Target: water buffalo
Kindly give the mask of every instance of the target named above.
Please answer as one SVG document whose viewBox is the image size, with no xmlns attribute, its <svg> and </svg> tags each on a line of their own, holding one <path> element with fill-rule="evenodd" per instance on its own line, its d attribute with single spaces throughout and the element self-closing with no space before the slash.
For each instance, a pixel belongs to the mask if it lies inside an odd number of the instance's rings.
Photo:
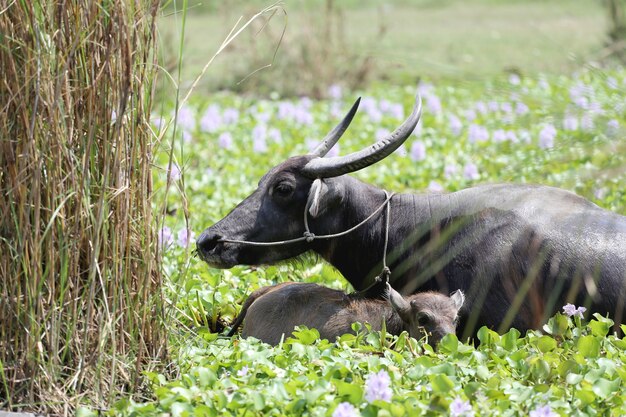
<svg viewBox="0 0 626 417">
<path fill-rule="evenodd" d="M 383 253 L 387 254 L 391 272 L 390 283 L 403 294 L 431 290 L 447 293 L 461 289 L 466 295 L 466 304 L 457 332 L 464 337 L 472 335 L 482 325 L 502 331 L 513 326 L 522 331 L 539 326 L 565 303 L 584 305 L 592 312 L 611 313 L 616 322 L 624 320 L 626 292 L 626 217 L 607 211 L 568 191 L 547 186 L 523 184 L 482 185 L 451 193 L 393 195 L 389 201 L 389 212 L 380 209 L 388 197 L 387 192 L 346 175 L 380 161 L 399 147 L 415 128 L 421 113 L 421 101 L 418 96 L 415 107 L 406 121 L 387 137 L 362 150 L 345 156 L 324 157 L 344 132 L 355 114 L 359 101 L 310 155 L 292 157 L 273 168 L 262 177 L 256 190 L 220 221 L 206 229 L 197 240 L 197 252 L 212 267 L 227 268 L 240 264 L 269 264 L 313 251 L 337 268 L 356 290 L 363 290 L 372 284 L 381 270 Z"/>
<path fill-rule="evenodd" d="M 291 335 L 295 326 L 301 325 L 318 329 L 321 338 L 333 341 L 339 336 L 353 332 L 351 325 L 356 322 L 369 323 L 373 330 L 381 330 L 383 319 L 388 333 L 397 335 L 406 330 L 410 336 L 419 339 L 428 334 L 429 341 L 433 346 L 446 334 L 455 332 L 458 311 L 464 303 L 464 294 L 460 291 L 456 291 L 449 297 L 436 292 L 420 292 L 404 298 L 387 283 L 386 288 L 387 300 L 356 297 L 350 294 L 315 284 L 289 282 L 261 288 L 253 292 L 245 302 L 241 312 L 234 322 L 229 336 L 233 335 L 243 321 L 243 337 L 255 337 L 267 343 L 275 345 L 279 343 L 282 337 Z"/>
</svg>

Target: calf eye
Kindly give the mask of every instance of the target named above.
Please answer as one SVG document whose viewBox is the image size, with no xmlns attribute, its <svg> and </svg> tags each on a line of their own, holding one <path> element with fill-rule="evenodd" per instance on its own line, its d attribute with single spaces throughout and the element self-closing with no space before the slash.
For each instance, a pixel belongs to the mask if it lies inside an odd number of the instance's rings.
<svg viewBox="0 0 626 417">
<path fill-rule="evenodd" d="M 421 326 L 426 326 L 432 322 L 432 317 L 427 313 L 423 312 L 419 312 L 418 314 L 417 312 L 417 317 L 418 325 Z"/>
</svg>

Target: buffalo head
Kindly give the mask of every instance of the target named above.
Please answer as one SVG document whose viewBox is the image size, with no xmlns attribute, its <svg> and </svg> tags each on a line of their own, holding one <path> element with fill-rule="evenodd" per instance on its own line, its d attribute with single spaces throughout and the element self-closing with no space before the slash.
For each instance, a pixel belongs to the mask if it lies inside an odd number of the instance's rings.
<svg viewBox="0 0 626 417">
<path fill-rule="evenodd" d="M 226 241 L 231 240 L 251 242 L 275 242 L 303 236 L 305 211 L 316 233 L 334 233 L 347 229 L 333 210 L 349 197 L 341 176 L 364 168 L 381 160 L 393 152 L 409 137 L 419 120 L 421 113 L 421 101 L 418 95 L 413 111 L 406 121 L 387 137 L 360 151 L 342 157 L 324 157 L 345 131 L 356 113 L 360 100 L 356 101 L 346 116 L 309 155 L 293 157 L 273 168 L 262 177 L 256 190 L 238 205 L 224 218 L 204 231 L 197 241 L 198 255 L 212 267 L 227 268 L 240 264 L 253 265 L 270 263 L 294 257 L 314 247 L 313 242 L 302 241 L 283 245 L 270 245 L 262 246 Z"/>
</svg>

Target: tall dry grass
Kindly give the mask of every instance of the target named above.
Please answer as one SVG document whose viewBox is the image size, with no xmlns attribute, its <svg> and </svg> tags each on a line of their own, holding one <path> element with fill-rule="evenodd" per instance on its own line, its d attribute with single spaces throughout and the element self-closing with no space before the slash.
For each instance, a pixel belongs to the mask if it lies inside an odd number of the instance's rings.
<svg viewBox="0 0 626 417">
<path fill-rule="evenodd" d="M 104 408 L 118 392 L 138 389 L 142 381 L 141 374 L 165 354 L 166 345 L 161 320 L 160 268 L 151 209 L 151 133 L 148 123 L 152 102 L 155 73 L 155 23 L 159 0 L 111 0 L 99 2 L 33 0 L 1 2 L 0 10 L 0 195 L 0 409 L 25 409 L 68 414 L 81 402 Z"/>
</svg>

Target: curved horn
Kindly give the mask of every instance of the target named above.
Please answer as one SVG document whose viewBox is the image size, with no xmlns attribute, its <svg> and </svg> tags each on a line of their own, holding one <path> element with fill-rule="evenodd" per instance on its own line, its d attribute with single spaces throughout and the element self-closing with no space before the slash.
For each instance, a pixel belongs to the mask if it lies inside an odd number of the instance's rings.
<svg viewBox="0 0 626 417">
<path fill-rule="evenodd" d="M 375 163 L 383 159 L 397 149 L 410 135 L 414 130 L 420 118 L 422 105 L 419 93 L 416 97 L 416 102 L 412 112 L 406 121 L 388 136 L 378 141 L 369 147 L 345 156 L 328 158 L 315 158 L 308 162 L 303 168 L 303 174 L 313 178 L 325 178 L 338 176 L 359 170 Z"/>
<path fill-rule="evenodd" d="M 353 105 L 342 121 L 335 127 L 311 153 L 313 155 L 320 157 L 322 157 L 327 154 L 340 138 L 346 130 L 350 124 L 353 118 L 357 111 L 361 98 L 359 97 Z"/>
</svg>

